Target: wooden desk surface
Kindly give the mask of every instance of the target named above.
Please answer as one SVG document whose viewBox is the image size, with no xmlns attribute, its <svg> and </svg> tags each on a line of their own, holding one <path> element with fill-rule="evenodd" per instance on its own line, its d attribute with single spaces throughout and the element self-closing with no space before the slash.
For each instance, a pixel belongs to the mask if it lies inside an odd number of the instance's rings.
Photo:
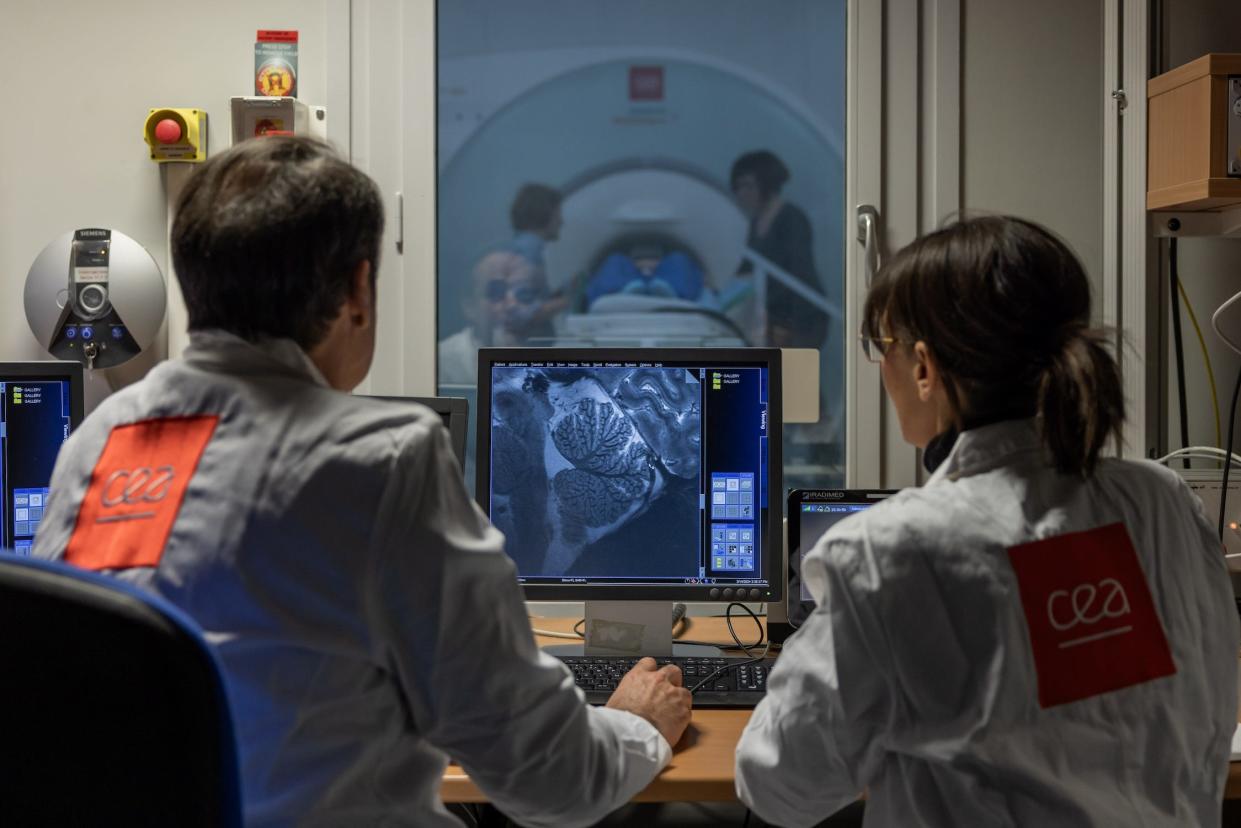
<svg viewBox="0 0 1241 828">
<path fill-rule="evenodd" d="M 750 710 L 695 709 L 687 733 L 676 746 L 670 763 L 650 785 L 634 798 L 639 802 L 684 801 L 731 801 L 736 799 L 734 783 L 734 758 L 736 745 L 750 716 Z M 452 763 L 445 771 L 441 794 L 444 802 L 482 802 L 487 800 L 460 767 Z M 732 643 L 723 618 L 691 618 L 685 628 L 677 632 L 680 638 Z M 536 627 L 569 632 L 576 619 L 535 619 Z M 742 614 L 741 618 L 734 617 L 734 627 L 745 640 L 751 640 L 756 631 L 750 618 Z M 563 640 L 536 636 L 539 645 L 570 643 Z"/>
<path fill-rule="evenodd" d="M 691 726 L 675 748 L 671 764 L 634 799 L 641 802 L 680 801 L 728 801 L 736 799 L 733 774 L 735 746 L 750 716 L 750 710 L 704 710 L 693 710 Z M 441 794 L 444 802 L 485 802 L 485 798 L 459 766 L 451 763 L 445 771 Z M 691 618 L 687 629 L 679 633 L 681 638 L 732 643 L 722 618 Z M 1241 760 L 1230 764 L 1224 799 L 1241 801 Z M 548 619 L 536 619 L 536 627 L 569 632 L 575 619 Z M 744 638 L 752 634 L 752 622 L 746 617 L 739 622 L 734 620 L 735 627 Z M 535 636 L 540 645 L 566 643 L 558 639 Z M 1241 724 L 1241 702 L 1237 721 Z"/>
</svg>

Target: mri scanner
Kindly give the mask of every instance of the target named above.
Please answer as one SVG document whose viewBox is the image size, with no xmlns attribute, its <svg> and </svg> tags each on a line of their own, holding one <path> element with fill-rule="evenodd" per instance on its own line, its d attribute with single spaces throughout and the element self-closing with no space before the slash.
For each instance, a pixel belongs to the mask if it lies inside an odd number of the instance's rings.
<svg viewBox="0 0 1241 828">
<path fill-rule="evenodd" d="M 645 241 L 687 253 L 703 270 L 716 293 L 732 304 L 721 309 L 731 325 L 685 303 L 663 302 L 668 313 L 682 303 L 685 319 L 651 321 L 649 302 L 597 302 L 587 314 L 582 307 L 557 322 L 559 344 L 619 344 L 632 323 L 638 344 L 652 344 L 651 329 L 677 329 L 677 345 L 698 337 L 700 344 L 734 344 L 753 335 L 766 280 L 781 280 L 839 321 L 843 228 L 843 144 L 838 133 L 755 73 L 698 56 L 675 54 L 608 55 L 608 51 L 567 49 L 442 59 L 440 64 L 439 209 L 440 336 L 462 329 L 471 295 L 470 274 L 479 257 L 511 236 L 507 213 L 513 195 L 526 181 L 554 185 L 564 195 L 562 237 L 546 246 L 546 269 L 552 288 L 568 288 L 588 277 L 606 256 Z M 815 230 L 815 258 L 826 295 L 815 294 L 746 247 L 747 222 L 732 200 L 728 179 L 732 161 L 745 151 L 768 148 L 781 157 L 793 173 L 783 195 L 806 211 Z M 660 73 L 658 97 L 634 94 L 634 71 Z M 746 260 L 758 278 L 736 276 Z M 630 319 L 589 319 L 620 314 Z"/>
<path fill-rule="evenodd" d="M 843 396 L 844 161 L 843 123 L 832 124 L 759 72 L 696 53 L 657 50 L 638 53 L 610 48 L 522 50 L 481 55 L 441 56 L 439 64 L 438 319 L 441 340 L 466 327 L 473 291 L 471 273 L 480 257 L 512 237 L 508 211 L 517 189 L 530 181 L 553 186 L 563 194 L 561 235 L 544 248 L 549 286 L 579 297 L 556 322 L 552 340 L 528 343 L 578 346 L 672 346 L 762 344 L 766 285 L 779 280 L 832 317 L 823 351 L 821 384 L 830 410 Z M 792 172 L 782 196 L 806 212 L 814 231 L 814 257 L 824 293 L 813 291 L 746 246 L 748 222 L 732 199 L 729 176 L 735 158 L 756 148 L 774 151 Z M 687 254 L 703 272 L 712 294 L 699 302 L 647 296 L 610 295 L 585 306 L 580 289 L 607 256 L 650 244 Z M 659 79 L 655 89 L 635 86 L 635 77 Z"/>
</svg>

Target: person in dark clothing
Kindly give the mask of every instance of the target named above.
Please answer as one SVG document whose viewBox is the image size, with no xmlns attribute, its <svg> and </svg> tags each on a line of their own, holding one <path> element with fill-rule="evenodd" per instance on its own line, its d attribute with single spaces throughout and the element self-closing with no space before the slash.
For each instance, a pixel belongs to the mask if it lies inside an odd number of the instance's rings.
<svg viewBox="0 0 1241 828">
<path fill-rule="evenodd" d="M 812 227 L 804 211 L 781 197 L 781 189 L 791 176 L 787 168 L 775 153 L 765 150 L 744 153 L 733 164 L 730 178 L 732 191 L 739 207 L 750 220 L 747 242 L 748 246 L 818 294 L 823 292 L 814 263 Z M 766 294 L 767 344 L 783 347 L 821 347 L 826 336 L 828 318 L 823 311 L 812 306 L 795 291 L 775 280 L 768 280 Z"/>
</svg>

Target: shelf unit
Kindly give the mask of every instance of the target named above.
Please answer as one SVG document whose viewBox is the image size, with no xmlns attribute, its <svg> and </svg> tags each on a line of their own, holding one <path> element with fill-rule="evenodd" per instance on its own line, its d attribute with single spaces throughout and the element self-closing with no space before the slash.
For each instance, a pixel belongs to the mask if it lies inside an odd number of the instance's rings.
<svg viewBox="0 0 1241 828">
<path fill-rule="evenodd" d="M 1153 218 L 1155 235 L 1221 235 L 1216 230 L 1235 227 L 1241 206 L 1241 144 L 1241 111 L 1234 112 L 1229 100 L 1241 100 L 1241 54 L 1208 54 L 1147 81 L 1148 116 L 1147 209 L 1156 212 Z M 1187 219 L 1187 214 L 1218 210 L 1233 217 L 1217 221 L 1210 219 Z M 1170 230 L 1169 223 L 1180 223 L 1181 230 Z"/>
</svg>

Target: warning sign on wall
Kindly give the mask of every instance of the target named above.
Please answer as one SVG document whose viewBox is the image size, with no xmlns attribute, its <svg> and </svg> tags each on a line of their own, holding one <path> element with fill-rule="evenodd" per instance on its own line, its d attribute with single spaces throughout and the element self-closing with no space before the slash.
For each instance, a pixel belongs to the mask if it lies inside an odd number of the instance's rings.
<svg viewBox="0 0 1241 828">
<path fill-rule="evenodd" d="M 297 30 L 258 30 L 255 46 L 255 95 L 296 98 L 297 94 L 296 82 L 297 76 L 298 36 Z"/>
</svg>

